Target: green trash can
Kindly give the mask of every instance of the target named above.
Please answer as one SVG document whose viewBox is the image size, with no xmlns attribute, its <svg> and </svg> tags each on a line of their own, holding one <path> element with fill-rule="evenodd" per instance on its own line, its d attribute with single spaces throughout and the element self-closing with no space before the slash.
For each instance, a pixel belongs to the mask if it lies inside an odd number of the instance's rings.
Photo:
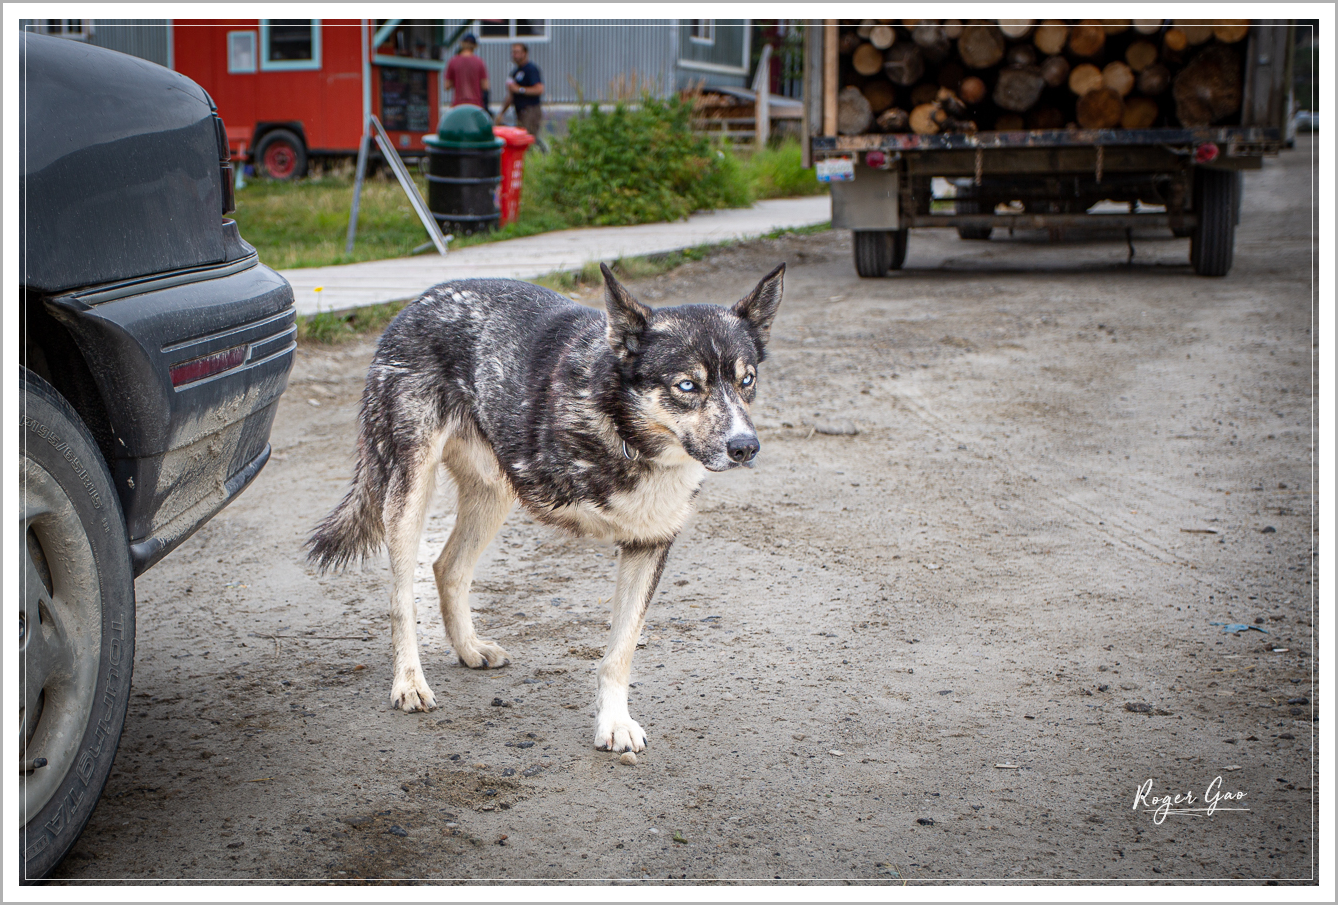
<svg viewBox="0 0 1338 905">
<path fill-rule="evenodd" d="M 443 117 L 436 136 L 425 136 L 424 143 L 428 150 L 428 207 L 444 232 L 459 234 L 486 231 L 496 228 L 499 217 L 497 193 L 501 180 L 501 157 L 504 141 L 494 135 L 491 119 L 485 111 L 474 105 L 460 105 L 453 108 Z"/>
</svg>

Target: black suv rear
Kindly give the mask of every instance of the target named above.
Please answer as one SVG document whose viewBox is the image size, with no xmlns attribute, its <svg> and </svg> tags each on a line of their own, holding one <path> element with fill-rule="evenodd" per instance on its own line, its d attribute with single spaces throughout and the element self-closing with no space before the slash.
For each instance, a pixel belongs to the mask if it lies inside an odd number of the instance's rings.
<svg viewBox="0 0 1338 905">
<path fill-rule="evenodd" d="M 295 313 L 290 285 L 258 259 L 226 214 L 233 209 L 233 175 L 224 127 L 208 94 L 184 76 L 139 59 L 68 40 L 24 33 L 20 38 L 21 472 L 20 576 L 21 842 L 25 880 L 43 877 L 60 861 L 86 824 L 109 773 L 125 717 L 134 647 L 134 578 L 159 560 L 248 486 L 269 458 L 269 431 L 295 355 Z"/>
</svg>

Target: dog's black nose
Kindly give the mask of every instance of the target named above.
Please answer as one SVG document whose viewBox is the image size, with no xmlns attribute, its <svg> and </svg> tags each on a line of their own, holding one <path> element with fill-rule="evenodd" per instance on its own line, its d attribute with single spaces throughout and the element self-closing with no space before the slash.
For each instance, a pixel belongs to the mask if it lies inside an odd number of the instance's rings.
<svg viewBox="0 0 1338 905">
<path fill-rule="evenodd" d="M 760 448 L 760 443 L 755 435 L 730 438 L 727 442 L 727 454 L 732 461 L 742 464 L 749 462 L 758 452 Z"/>
</svg>

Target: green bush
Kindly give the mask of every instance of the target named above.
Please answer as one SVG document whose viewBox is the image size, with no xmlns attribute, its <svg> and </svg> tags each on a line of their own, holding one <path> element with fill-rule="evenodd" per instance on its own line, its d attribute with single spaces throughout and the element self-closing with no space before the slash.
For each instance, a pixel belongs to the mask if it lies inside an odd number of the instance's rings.
<svg viewBox="0 0 1338 905">
<path fill-rule="evenodd" d="M 752 190 L 738 160 L 732 154 L 712 146 L 708 139 L 691 131 L 691 105 L 675 97 L 665 100 L 644 96 L 636 108 L 620 103 L 607 112 L 592 104 L 588 113 L 570 122 L 567 135 L 554 141 L 549 161 L 535 176 L 533 186 L 536 205 L 558 212 L 573 225 L 616 225 L 682 219 L 697 210 L 748 206 L 752 200 Z"/>
</svg>

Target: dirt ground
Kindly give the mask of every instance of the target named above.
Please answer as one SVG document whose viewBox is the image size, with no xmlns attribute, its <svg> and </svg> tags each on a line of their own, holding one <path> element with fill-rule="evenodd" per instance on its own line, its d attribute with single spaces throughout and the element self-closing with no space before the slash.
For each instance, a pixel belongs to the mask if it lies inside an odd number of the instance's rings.
<svg viewBox="0 0 1338 905">
<path fill-rule="evenodd" d="M 1117 236 L 1053 241 L 1042 232 L 967 243 L 948 230 L 913 232 L 905 271 L 879 281 L 856 277 L 847 232 L 784 237 L 732 248 L 631 287 L 652 305 L 734 301 L 779 260 L 790 264 L 755 414 L 763 449 L 756 470 L 708 477 L 696 516 L 673 551 L 634 663 L 631 710 L 651 739 L 635 767 L 592 748 L 594 667 L 604 642 L 616 563 L 612 549 L 555 534 L 516 510 L 481 562 L 472 600 L 478 624 L 512 654 L 510 667 L 478 674 L 457 665 L 446 643 L 428 565 L 452 525 L 453 494 L 444 495 L 427 528 L 418 585 L 424 665 L 441 707 L 428 715 L 389 711 L 388 572 L 384 560 L 321 578 L 303 562 L 302 540 L 344 492 L 351 472 L 357 402 L 372 346 L 302 350 L 273 431 L 273 459 L 250 490 L 138 583 L 138 644 L 131 709 L 115 770 L 85 835 L 56 875 L 64 881 L 771 881 L 1313 881 L 1317 865 L 1316 508 L 1313 461 L 1317 345 L 1312 333 L 1311 142 L 1248 174 L 1234 270 L 1226 279 L 1197 278 L 1188 267 L 1188 240 L 1162 235 Z M 1215 813 L 1154 815 L 1151 798 L 1175 793 L 1217 797 Z"/>
</svg>

